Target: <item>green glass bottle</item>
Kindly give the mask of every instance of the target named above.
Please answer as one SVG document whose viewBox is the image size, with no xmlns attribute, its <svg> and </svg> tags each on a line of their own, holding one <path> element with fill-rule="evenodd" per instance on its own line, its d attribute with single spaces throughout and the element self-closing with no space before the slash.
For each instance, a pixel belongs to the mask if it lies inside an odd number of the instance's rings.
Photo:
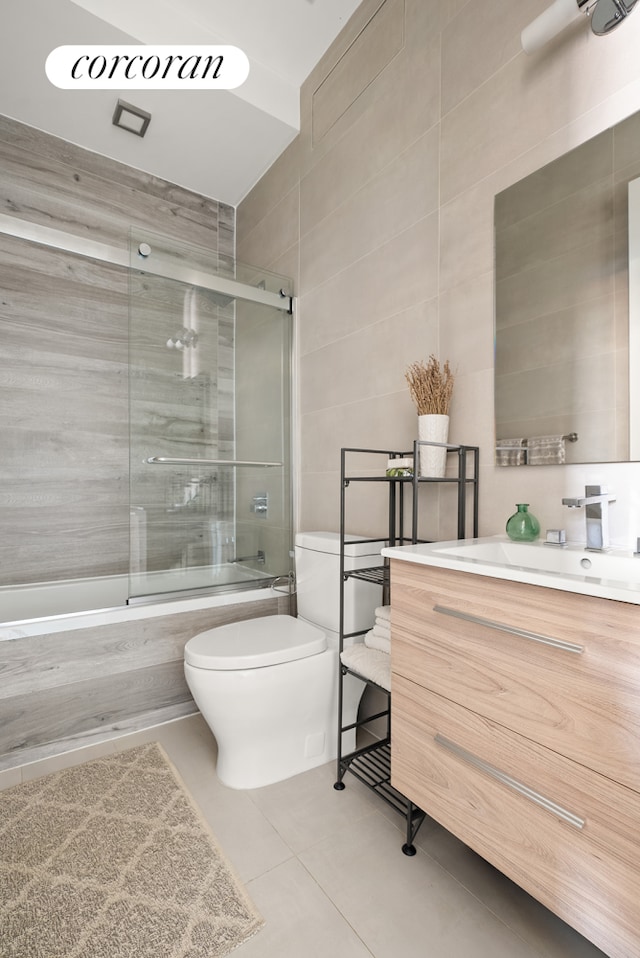
<svg viewBox="0 0 640 958">
<path fill-rule="evenodd" d="M 535 516 L 528 512 L 528 504 L 517 504 L 517 512 L 512 515 L 507 521 L 506 526 L 506 531 L 509 538 L 515 541 L 526 542 L 531 542 L 538 538 L 540 531 L 540 526 L 539 522 Z"/>
</svg>

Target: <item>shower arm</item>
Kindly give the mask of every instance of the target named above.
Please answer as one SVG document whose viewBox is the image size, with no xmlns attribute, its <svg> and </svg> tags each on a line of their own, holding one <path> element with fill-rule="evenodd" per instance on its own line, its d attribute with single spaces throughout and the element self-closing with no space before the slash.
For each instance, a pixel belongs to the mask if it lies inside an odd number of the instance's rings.
<svg viewBox="0 0 640 958">
<path fill-rule="evenodd" d="M 629 3 L 629 0 L 610 0 L 621 18 L 623 18 L 629 14 L 635 4 L 636 0 Z M 588 17 L 593 11 L 600 0 L 576 0 L 576 2 L 579 12 L 584 12 Z"/>
<path fill-rule="evenodd" d="M 250 466 L 273 467 L 282 467 L 285 463 L 276 461 L 260 461 L 238 460 L 214 459 L 188 458 L 177 458 L 169 457 L 154 456 L 146 458 L 145 462 L 149 464 L 172 465 L 205 466 Z"/>
<path fill-rule="evenodd" d="M 567 27 L 582 13 L 586 14 L 590 21 L 591 29 L 596 36 L 604 36 L 624 21 L 637 4 L 639 0 L 554 0 L 551 4 L 522 31 L 521 36 L 522 47 L 527 54 L 534 53 L 560 33 Z"/>
</svg>

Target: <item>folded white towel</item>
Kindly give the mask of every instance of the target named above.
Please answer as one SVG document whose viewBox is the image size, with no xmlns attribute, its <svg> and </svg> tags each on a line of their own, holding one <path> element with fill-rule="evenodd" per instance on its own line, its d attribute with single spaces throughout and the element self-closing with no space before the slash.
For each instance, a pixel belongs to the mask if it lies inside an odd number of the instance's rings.
<svg viewBox="0 0 640 958">
<path fill-rule="evenodd" d="M 391 684 L 390 656 L 382 651 L 369 648 L 361 642 L 343 650 L 341 654 L 341 660 L 344 665 L 390 692 Z"/>
<path fill-rule="evenodd" d="M 374 630 L 381 635 L 391 638 L 391 625 L 387 620 L 383 620 L 376 618 L 374 625 Z"/>
<path fill-rule="evenodd" d="M 376 618 L 383 619 L 390 622 L 391 612 L 391 605 L 384 605 L 383 606 L 377 607 L 374 611 Z"/>
<path fill-rule="evenodd" d="M 379 650 L 388 654 L 390 654 L 391 646 L 390 638 L 379 634 L 375 628 L 365 634 L 364 643 L 367 647 Z"/>
</svg>

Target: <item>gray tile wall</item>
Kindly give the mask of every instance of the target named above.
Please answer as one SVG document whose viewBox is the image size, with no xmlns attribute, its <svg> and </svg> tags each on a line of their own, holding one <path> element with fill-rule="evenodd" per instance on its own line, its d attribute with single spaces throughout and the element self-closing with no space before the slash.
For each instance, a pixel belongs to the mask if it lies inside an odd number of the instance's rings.
<svg viewBox="0 0 640 958">
<path fill-rule="evenodd" d="M 128 426 L 127 389 L 128 270 L 57 252 L 36 244 L 3 236 L 0 240 L 0 403 L 3 413 L 0 423 L 0 582 L 6 584 L 128 572 L 129 549 Z M 4 214 L 128 250 L 128 231 L 132 225 L 205 247 L 230 264 L 234 258 L 234 211 L 231 207 L 150 176 L 0 116 L 0 178 Z"/>
<path fill-rule="evenodd" d="M 515 502 L 527 500 L 546 527 L 566 526 L 574 538 L 584 537 L 580 517 L 567 517 L 560 498 L 581 489 L 594 471 L 584 466 L 505 469 L 494 467 L 493 204 L 495 194 L 640 108 L 637 56 L 640 40 L 640 17 L 632 17 L 607 38 L 594 37 L 582 19 L 536 56 L 526 56 L 520 46 L 520 30 L 548 6 L 548 0 L 508 3 L 503 0 L 405 0 L 404 4 L 385 2 L 386 13 L 402 20 L 403 47 L 362 90 L 357 83 L 362 63 L 354 56 L 381 0 L 366 0 L 302 87 L 302 132 L 237 208 L 238 257 L 296 277 L 300 390 L 299 528 L 339 528 L 339 450 L 341 446 L 410 447 L 418 428 L 403 376 L 407 364 L 434 352 L 457 368 L 449 438 L 481 446 L 481 534 L 501 532 Z M 314 95 L 339 62 L 346 86 L 357 94 L 321 137 L 314 136 Z M 628 508 L 640 514 L 639 467 L 612 464 L 597 475 L 619 493 L 619 533 L 626 536 Z M 363 497 L 351 531 L 378 534 L 385 520 L 383 506 Z M 437 510 L 442 538 L 452 535 L 450 502 L 444 492 Z M 371 58 L 375 61 L 376 33 L 371 32 Z"/>
<path fill-rule="evenodd" d="M 43 246 L 2 235 L 0 244 L 0 585 L 128 572 L 129 563 L 128 269 L 54 251 Z M 265 600 L 193 613 L 2 642 L 0 769 L 98 740 L 118 730 L 139 728 L 196 710 L 183 675 L 183 645 L 197 631 L 228 621 L 277 612 L 283 601 L 265 596 Z M 234 265 L 235 212 L 231 207 L 147 175 L 0 116 L 0 180 L 4 213 L 128 251 L 129 229 L 134 226 L 203 247 L 224 266 Z M 230 439 L 232 385 L 232 325 L 219 316 L 217 367 L 228 411 L 217 409 L 216 440 Z M 161 563 L 171 534 L 151 548 L 150 566 Z M 158 405 L 172 396 L 167 388 L 147 415 L 147 423 L 160 420 Z M 160 321 L 157 302 L 145 301 L 153 322 Z M 177 420 L 176 406 L 185 398 L 176 396 L 166 418 Z M 157 346 L 159 327 L 151 339 Z"/>
</svg>

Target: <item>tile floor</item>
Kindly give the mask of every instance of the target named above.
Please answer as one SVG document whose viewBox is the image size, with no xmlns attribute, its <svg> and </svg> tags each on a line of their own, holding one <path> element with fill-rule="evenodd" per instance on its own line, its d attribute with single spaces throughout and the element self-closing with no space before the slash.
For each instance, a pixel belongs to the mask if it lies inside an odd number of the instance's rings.
<svg viewBox="0 0 640 958">
<path fill-rule="evenodd" d="M 215 743 L 204 721 L 196 715 L 0 774 L 2 788 L 96 756 L 152 740 L 162 743 L 207 819 L 217 839 L 266 921 L 263 930 L 233 953 L 234 958 L 418 958 L 604 958 L 602 953 L 428 818 L 416 838 L 418 853 L 413 859 L 403 855 L 404 821 L 349 774 L 344 792 L 332 789 L 336 768 L 329 764 L 273 786 L 244 792 L 228 789 L 217 781 L 215 773 Z"/>
</svg>

